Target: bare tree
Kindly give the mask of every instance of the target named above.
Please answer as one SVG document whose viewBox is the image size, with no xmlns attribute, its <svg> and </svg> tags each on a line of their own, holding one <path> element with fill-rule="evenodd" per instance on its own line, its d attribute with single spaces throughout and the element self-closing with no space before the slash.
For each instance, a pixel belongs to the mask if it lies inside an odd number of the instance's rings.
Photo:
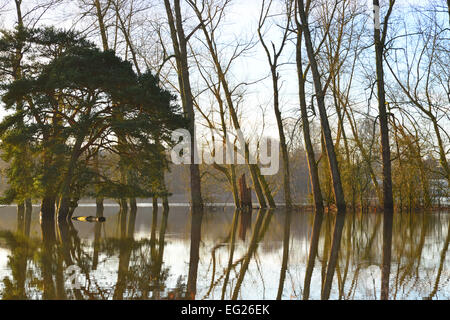
<svg viewBox="0 0 450 320">
<path fill-rule="evenodd" d="M 218 48 L 215 37 L 215 30 L 221 21 L 225 9 L 230 1 L 226 0 L 221 5 L 210 0 L 201 0 L 201 9 L 196 1 L 187 0 L 194 11 L 199 23 L 199 28 L 203 31 L 203 35 L 205 39 L 206 45 L 213 61 L 218 78 L 222 85 L 223 90 L 233 124 L 236 130 L 240 131 L 241 127 L 233 98 L 233 92 L 230 87 L 226 74 L 229 69 L 231 63 L 235 59 L 231 59 L 224 69 L 219 58 Z M 245 158 L 249 168 L 257 197 L 261 208 L 266 208 L 265 196 L 270 207 L 275 208 L 275 203 L 268 184 L 257 165 L 251 163 L 250 158 L 249 144 L 246 141 L 244 147 Z"/>
<path fill-rule="evenodd" d="M 186 35 L 184 29 L 183 22 L 183 18 L 181 13 L 180 0 L 174 0 L 174 11 L 169 0 L 164 0 L 172 42 L 174 52 L 176 61 L 179 85 L 183 108 L 186 116 L 189 122 L 189 131 L 191 135 L 191 162 L 190 167 L 191 205 L 196 209 L 203 207 L 203 203 L 201 193 L 201 184 L 199 166 L 195 162 L 196 157 L 195 152 L 197 150 L 195 138 L 195 120 L 194 107 L 189 72 L 187 45 L 189 39 L 193 33 Z"/>
<path fill-rule="evenodd" d="M 388 11 L 383 22 L 383 32 L 380 31 L 380 8 L 378 0 L 373 0 L 374 14 L 374 38 L 375 44 L 376 64 L 377 84 L 379 119 L 381 139 L 382 158 L 383 168 L 383 207 L 385 211 L 393 211 L 392 177 L 391 174 L 391 160 L 389 138 L 388 117 L 386 105 L 384 77 L 383 61 L 383 57 L 388 27 L 389 18 L 396 0 L 390 0 Z"/>
<path fill-rule="evenodd" d="M 279 93 L 280 89 L 279 80 L 280 76 L 278 70 L 280 64 L 279 60 L 287 43 L 291 21 L 293 2 L 290 0 L 285 1 L 286 13 L 286 24 L 283 29 L 281 40 L 277 50 L 275 43 L 271 42 L 271 49 L 269 49 L 268 45 L 264 39 L 262 28 L 268 19 L 272 4 L 272 0 L 268 0 L 267 6 L 264 0 L 263 0 L 259 18 L 258 35 L 267 57 L 270 69 L 272 79 L 273 91 L 273 104 L 278 130 L 280 141 L 280 146 L 283 163 L 283 182 L 285 203 L 287 208 L 291 208 L 292 206 L 290 180 L 290 173 L 289 158 L 280 106 L 280 102 Z"/>
<path fill-rule="evenodd" d="M 403 33 L 392 39 L 389 44 L 394 54 L 385 55 L 385 60 L 391 74 L 398 86 L 399 91 L 393 90 L 390 96 L 394 104 L 398 106 L 401 113 L 413 121 L 415 121 L 413 110 L 430 122 L 435 140 L 437 153 L 443 172 L 443 177 L 450 186 L 450 166 L 448 162 L 448 153 L 447 146 L 450 137 L 444 123 L 450 120 L 449 114 L 450 92 L 449 82 L 450 76 L 448 68 L 449 59 L 446 36 L 449 32 L 438 12 L 430 8 L 426 13 L 421 11 L 417 12 L 417 30 L 411 32 L 405 22 Z M 406 108 L 410 106 L 414 109 Z"/>
<path fill-rule="evenodd" d="M 302 125 L 305 146 L 307 155 L 310 179 L 311 183 L 315 209 L 319 213 L 323 211 L 323 200 L 318 171 L 318 166 L 315 157 L 315 153 L 311 139 L 310 126 L 307 108 L 305 87 L 307 72 L 309 69 L 309 65 L 305 72 L 303 68 L 302 53 L 302 45 L 303 33 L 297 13 L 298 8 L 296 0 L 295 11 L 295 19 L 297 31 L 296 48 L 296 60 L 298 76 L 299 97 Z M 307 7 L 309 7 L 310 2 L 308 2 Z"/>
<path fill-rule="evenodd" d="M 318 68 L 317 61 L 312 42 L 311 35 L 308 24 L 308 19 L 305 10 L 303 0 L 298 0 L 298 11 L 300 16 L 302 31 L 304 36 L 305 42 L 314 82 L 315 92 L 317 102 L 319 111 L 321 125 L 326 148 L 327 155 L 333 184 L 333 191 L 338 212 L 344 212 L 346 208 L 345 200 L 338 163 L 332 137 L 325 105 L 325 99 L 324 88 L 322 84 L 320 73 Z"/>
</svg>

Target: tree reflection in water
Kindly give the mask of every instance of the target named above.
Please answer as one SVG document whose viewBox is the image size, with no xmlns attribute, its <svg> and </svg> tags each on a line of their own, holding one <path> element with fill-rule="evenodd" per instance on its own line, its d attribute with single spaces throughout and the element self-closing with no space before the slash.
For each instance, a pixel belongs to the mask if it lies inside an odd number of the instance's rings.
<svg viewBox="0 0 450 320">
<path fill-rule="evenodd" d="M 239 211 L 187 211 L 181 208 L 163 209 L 159 213 L 157 205 L 151 210 L 124 206 L 116 213 L 99 207 L 95 213 L 97 217 L 106 216 L 107 223 L 58 222 L 46 219 L 37 222 L 29 209 L 18 208 L 10 228 L 0 232 L 0 248 L 7 251 L 6 271 L 1 269 L 0 295 L 2 299 L 257 299 L 265 298 L 282 299 L 297 297 L 305 299 L 448 299 L 450 282 L 448 252 L 450 232 L 449 216 L 445 214 L 425 213 L 365 214 L 359 213 L 337 214 L 320 212 L 312 213 L 279 210 Z M 79 271 L 80 288 L 74 287 L 69 267 L 74 267 Z"/>
<path fill-rule="evenodd" d="M 200 256 L 199 255 L 201 236 L 202 222 L 204 213 L 203 209 L 193 209 L 191 213 L 191 229 L 190 254 L 188 275 L 187 288 L 187 293 L 189 298 L 195 299 L 197 291 L 197 282 L 198 268 Z"/>
<path fill-rule="evenodd" d="M 389 300 L 389 281 L 391 266 L 392 242 L 393 220 L 393 212 L 389 211 L 385 211 L 383 218 L 383 249 L 382 266 L 381 287 L 381 291 L 380 300 Z"/>
<path fill-rule="evenodd" d="M 317 210 L 314 215 L 313 223 L 313 227 L 311 236 L 308 259 L 304 281 L 304 286 L 303 299 L 308 301 L 310 294 L 310 289 L 311 279 L 313 272 L 315 261 L 317 254 L 321 228 L 323 219 L 323 210 Z"/>
<path fill-rule="evenodd" d="M 333 279 L 337 264 L 338 256 L 340 248 L 341 243 L 342 233 L 344 226 L 346 212 L 337 212 L 335 219 L 331 249 L 326 270 L 326 277 L 323 283 L 322 287 L 321 300 L 328 300 L 330 295 Z"/>
</svg>

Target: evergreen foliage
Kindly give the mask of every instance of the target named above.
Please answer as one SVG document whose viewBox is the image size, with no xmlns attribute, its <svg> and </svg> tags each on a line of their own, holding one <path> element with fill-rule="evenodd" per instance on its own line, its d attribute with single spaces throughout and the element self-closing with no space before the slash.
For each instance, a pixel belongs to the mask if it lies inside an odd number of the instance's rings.
<svg viewBox="0 0 450 320">
<path fill-rule="evenodd" d="M 149 72 L 137 76 L 129 62 L 117 57 L 113 51 L 102 51 L 76 33 L 48 28 L 4 33 L 0 41 L 0 52 L 2 68 L 12 70 L 18 42 L 22 42 L 24 67 L 21 77 L 13 77 L 13 72 L 2 72 L 2 102 L 10 113 L 0 124 L 2 158 L 10 164 L 7 174 L 10 188 L 4 196 L 3 203 L 28 197 L 63 196 L 78 200 L 82 196 L 98 196 L 115 198 L 132 197 L 146 197 L 166 192 L 160 183 L 161 171 L 167 169 L 167 165 L 164 150 L 170 143 L 170 131 L 186 125 L 172 94 L 159 86 L 159 80 Z M 109 163 L 101 170 L 95 170 L 93 161 L 96 154 Z M 125 185 L 115 174 L 120 166 L 126 168 L 128 177 Z M 118 139 L 119 134 L 125 139 Z"/>
</svg>

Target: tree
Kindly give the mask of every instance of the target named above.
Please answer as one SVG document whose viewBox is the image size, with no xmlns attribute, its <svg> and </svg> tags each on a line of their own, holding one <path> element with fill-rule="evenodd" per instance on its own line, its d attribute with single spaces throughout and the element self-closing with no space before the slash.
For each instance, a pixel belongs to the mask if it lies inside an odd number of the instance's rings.
<svg viewBox="0 0 450 320">
<path fill-rule="evenodd" d="M 238 43 L 235 53 L 228 63 L 224 67 L 219 58 L 219 53 L 215 35 L 215 31 L 222 19 L 229 1 L 218 4 L 213 1 L 202 0 L 202 10 L 199 6 L 198 2 L 189 0 L 188 3 L 193 10 L 196 16 L 205 41 L 205 45 L 211 57 L 218 80 L 221 84 L 222 88 L 232 121 L 234 128 L 240 133 L 241 127 L 236 108 L 236 103 L 233 97 L 233 91 L 230 86 L 227 76 L 227 72 L 231 64 L 241 50 Z M 271 191 L 267 182 L 263 175 L 262 176 L 258 166 L 250 161 L 253 155 L 250 155 L 249 145 L 246 140 L 243 147 L 245 159 L 250 171 L 255 191 L 261 208 L 266 208 L 266 199 L 271 209 L 276 207 Z"/>
<path fill-rule="evenodd" d="M 450 166 L 448 162 L 448 146 L 449 136 L 444 123 L 448 120 L 450 91 L 448 84 L 450 74 L 448 70 L 449 60 L 448 56 L 447 41 L 449 31 L 447 21 L 439 7 L 418 9 L 412 14 L 416 21 L 414 33 L 410 30 L 410 26 L 407 21 L 403 21 L 402 28 L 402 33 L 390 40 L 388 44 L 391 49 L 392 53 L 387 52 L 384 56 L 384 60 L 397 86 L 391 86 L 391 92 L 389 96 L 392 100 L 392 104 L 399 109 L 403 117 L 409 120 L 413 126 L 418 127 L 418 120 L 423 118 L 430 123 L 434 137 L 434 148 L 442 168 L 442 176 L 450 186 Z"/>
<path fill-rule="evenodd" d="M 149 73 L 138 76 L 133 71 L 130 63 L 122 61 L 110 51 L 101 52 L 91 44 L 73 34 L 45 29 L 37 31 L 36 37 L 39 42 L 58 48 L 58 44 L 73 41 L 72 46 L 66 47 L 63 53 L 53 58 L 34 75 L 14 82 L 8 86 L 3 100 L 8 107 L 15 109 L 16 114 L 7 118 L 3 125 L 5 131 L 11 131 L 18 117 L 23 116 L 29 123 L 21 133 L 23 139 L 33 142 L 42 154 L 42 164 L 41 195 L 51 199 L 58 197 L 58 219 L 66 220 L 69 214 L 70 200 L 74 196 L 73 189 L 76 179 L 84 175 L 75 175 L 79 160 L 83 157 L 88 164 L 95 152 L 90 152 L 93 146 L 98 150 L 114 150 L 121 157 L 122 165 L 128 169 L 127 174 L 133 175 L 139 167 L 129 167 L 130 159 L 137 154 L 144 156 L 140 171 L 142 175 L 148 167 L 146 160 L 161 159 L 164 155 L 154 147 L 165 141 L 170 141 L 169 131 L 184 124 L 179 115 L 177 106 L 173 104 L 174 97 L 168 92 L 158 87 L 158 80 Z M 119 188 L 122 194 L 133 196 L 137 194 L 144 195 L 136 185 L 131 186 L 121 184 Z M 128 137 L 125 145 L 121 145 L 121 141 L 111 141 L 110 135 L 119 132 Z M 22 111 L 17 110 L 18 101 L 26 101 Z M 53 212 L 49 212 L 45 218 L 51 218 Z M 121 115 L 120 119 L 116 116 L 118 111 Z M 162 164 L 156 168 L 163 170 Z M 155 145 L 155 137 L 159 141 Z"/>
<path fill-rule="evenodd" d="M 380 126 L 383 172 L 383 207 L 385 211 L 393 211 L 392 179 L 391 170 L 391 162 L 389 138 L 388 117 L 386 105 L 386 101 L 384 83 L 383 57 L 388 27 L 389 18 L 396 0 L 390 0 L 388 11 L 383 22 L 383 32 L 380 31 L 380 9 L 378 0 L 373 0 L 374 12 L 374 36 L 376 60 L 377 89 L 378 97 L 379 121 Z"/>
<path fill-rule="evenodd" d="M 191 147 L 190 182 L 191 204 L 194 211 L 203 207 L 203 202 L 201 194 L 201 184 L 199 167 L 195 160 L 197 157 L 196 153 L 195 126 L 195 118 L 193 98 L 189 73 L 189 69 L 187 47 L 187 43 L 192 34 L 185 35 L 180 5 L 180 0 L 174 0 L 174 11 L 169 0 L 164 1 L 170 32 L 176 62 L 181 99 L 185 116 L 189 123 L 188 127 L 191 137 Z"/>
<path fill-rule="evenodd" d="M 300 16 L 302 31 L 304 36 L 306 49 L 307 49 L 308 57 L 314 81 L 315 93 L 319 111 L 321 125 L 326 148 L 327 156 L 333 183 L 333 188 L 336 205 L 339 212 L 345 211 L 346 205 L 344 196 L 336 153 L 333 142 L 329 123 L 325 105 L 325 96 L 324 89 L 321 82 L 321 78 L 317 63 L 317 61 L 311 38 L 311 35 L 308 24 L 308 19 L 305 10 L 303 0 L 298 0 L 298 11 Z"/>
<path fill-rule="evenodd" d="M 297 31 L 296 40 L 296 59 L 299 94 L 299 102 L 301 114 L 302 128 L 308 164 L 309 173 L 314 205 L 316 212 L 323 212 L 323 199 L 319 179 L 317 162 L 316 162 L 314 149 L 311 140 L 310 125 L 307 108 L 305 87 L 306 79 L 306 74 L 303 70 L 302 51 L 302 29 L 296 12 L 295 19 Z M 295 8 L 297 12 L 297 1 Z"/>
<path fill-rule="evenodd" d="M 280 146 L 283 162 L 283 183 L 286 207 L 291 208 L 292 206 L 290 180 L 290 171 L 289 158 L 284 129 L 282 117 L 280 109 L 279 88 L 279 77 L 278 69 L 280 64 L 279 60 L 287 41 L 291 19 L 293 3 L 291 0 L 285 2 L 286 10 L 286 25 L 283 30 L 281 41 L 277 50 L 275 43 L 271 42 L 271 49 L 270 51 L 262 33 L 262 28 L 268 18 L 272 3 L 272 1 L 270 0 L 266 6 L 264 0 L 263 0 L 259 20 L 258 35 L 267 57 L 272 78 L 273 92 L 273 103 L 280 141 Z"/>
</svg>

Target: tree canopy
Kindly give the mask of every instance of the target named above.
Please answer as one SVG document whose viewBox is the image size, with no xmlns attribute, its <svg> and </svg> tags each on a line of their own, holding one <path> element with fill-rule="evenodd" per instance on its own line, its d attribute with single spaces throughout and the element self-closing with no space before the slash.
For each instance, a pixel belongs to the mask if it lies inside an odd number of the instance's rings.
<svg viewBox="0 0 450 320">
<path fill-rule="evenodd" d="M 2 87 L 2 100 L 10 114 L 0 123 L 1 145 L 4 160 L 11 163 L 8 173 L 10 185 L 5 201 L 34 196 L 61 196 L 78 199 L 95 181 L 102 186 L 96 190 L 111 197 L 128 196 L 149 196 L 164 190 L 158 190 L 158 172 L 167 167 L 164 154 L 164 147 L 171 143 L 169 132 L 185 125 L 174 95 L 159 86 L 158 78 L 149 72 L 137 76 L 129 62 L 121 59 L 112 51 L 102 51 L 76 33 L 50 28 L 32 30 L 18 30 L 14 33 L 5 33 L 0 43 L 2 59 L 9 60 L 12 68 L 15 55 L 11 53 L 17 48 L 18 38 L 22 39 L 23 56 L 22 60 L 26 62 L 21 77 L 8 77 L 8 72 L 4 72 Z M 120 160 L 103 172 L 94 170 L 94 155 L 112 158 L 120 153 Z M 125 185 L 116 179 L 114 172 L 120 161 L 127 169 L 127 174 L 134 177 Z M 27 166 L 11 161 L 20 158 L 26 144 L 28 152 Z"/>
</svg>

